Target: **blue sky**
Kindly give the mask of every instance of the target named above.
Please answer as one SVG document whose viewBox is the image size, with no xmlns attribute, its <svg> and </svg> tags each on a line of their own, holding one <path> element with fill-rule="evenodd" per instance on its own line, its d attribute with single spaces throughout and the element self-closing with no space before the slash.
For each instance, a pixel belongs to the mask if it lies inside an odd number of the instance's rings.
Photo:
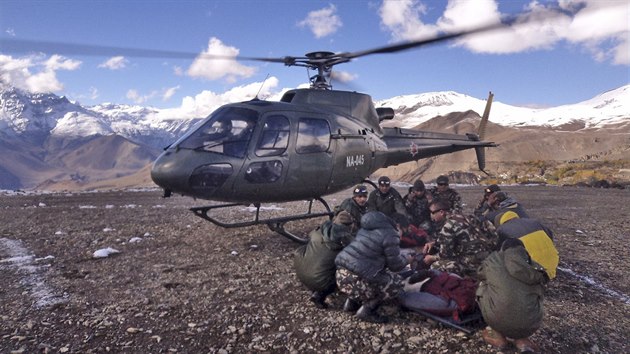
<svg viewBox="0 0 630 354">
<path fill-rule="evenodd" d="M 301 56 L 308 52 L 322 50 L 336 52 L 364 50 L 496 19 L 503 15 L 521 13 L 535 17 L 559 5 L 555 2 L 472 0 L 433 1 L 404 0 L 388 1 L 309 1 L 301 0 L 150 1 L 146 0 L 108 1 L 57 1 L 3 0 L 0 4 L 0 37 L 200 53 L 204 52 L 259 57 Z M 580 102 L 601 93 L 630 83 L 630 3 L 625 0 L 586 0 L 574 16 L 560 15 L 551 20 L 498 33 L 466 38 L 462 42 L 432 45 L 394 54 L 371 55 L 334 67 L 349 82 L 335 84 L 335 88 L 355 90 L 371 94 L 375 100 L 408 94 L 450 90 L 483 99 L 492 90 L 497 100 L 508 104 L 546 107 Z M 123 56 L 94 57 L 62 53 L 9 53 L 0 49 L 0 77 L 2 82 L 32 91 L 50 91 L 86 105 L 110 102 L 186 110 L 190 116 L 205 111 L 199 107 L 249 99 L 262 87 L 262 95 L 270 95 L 307 83 L 307 69 L 249 61 L 195 64 L 192 59 L 148 59 Z M 560 5 L 575 11 L 578 1 L 564 0 Z"/>
</svg>

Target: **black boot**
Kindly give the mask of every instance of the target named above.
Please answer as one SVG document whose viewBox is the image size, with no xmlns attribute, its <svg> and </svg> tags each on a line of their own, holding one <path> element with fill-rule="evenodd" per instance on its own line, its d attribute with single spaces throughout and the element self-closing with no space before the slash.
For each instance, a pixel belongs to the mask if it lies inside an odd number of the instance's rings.
<svg viewBox="0 0 630 354">
<path fill-rule="evenodd" d="M 358 310 L 361 305 L 359 302 L 351 298 L 347 298 L 344 304 L 343 309 L 343 310 L 347 312 L 354 313 Z"/>
<path fill-rule="evenodd" d="M 322 292 L 314 291 L 310 297 L 310 301 L 314 303 L 314 304 L 317 308 L 324 309 L 328 308 L 328 306 L 325 302 L 325 301 L 327 294 L 326 294 Z"/>
<path fill-rule="evenodd" d="M 377 309 L 380 305 L 380 301 L 374 301 L 374 300 L 363 304 L 356 313 L 356 317 L 364 321 L 375 323 L 386 323 L 390 320 L 388 317 L 378 314 Z"/>
</svg>

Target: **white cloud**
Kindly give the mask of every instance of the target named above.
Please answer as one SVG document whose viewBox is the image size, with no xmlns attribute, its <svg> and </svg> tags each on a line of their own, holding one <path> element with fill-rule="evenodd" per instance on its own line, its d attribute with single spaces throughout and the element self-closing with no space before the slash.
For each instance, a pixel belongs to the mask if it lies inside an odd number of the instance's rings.
<svg viewBox="0 0 630 354">
<path fill-rule="evenodd" d="M 169 109 L 165 109 L 160 111 L 158 118 L 198 118 L 205 117 L 213 111 L 223 105 L 230 103 L 239 102 L 253 99 L 258 92 L 258 98 L 269 98 L 275 93 L 271 91 L 276 88 L 279 80 L 275 77 L 270 77 L 264 83 L 258 82 L 236 87 L 226 92 L 220 94 L 210 91 L 203 91 L 194 97 L 188 96 L 183 98 L 180 107 Z"/>
<path fill-rule="evenodd" d="M 247 78 L 252 76 L 256 71 L 255 67 L 250 67 L 240 64 L 234 58 L 240 53 L 237 48 L 224 45 L 219 39 L 213 37 L 209 40 L 208 49 L 195 59 L 189 68 L 187 74 L 192 77 L 198 77 L 210 80 L 215 80 L 223 78 L 229 83 L 234 83 L 239 78 Z"/>
<path fill-rule="evenodd" d="M 389 31 L 394 41 L 401 41 L 420 38 L 427 36 L 432 36 L 436 34 L 438 29 L 436 25 L 425 24 L 420 18 L 427 12 L 426 6 L 417 0 L 401 0 L 399 1 L 385 0 L 379 10 L 379 14 L 381 18 L 381 25 L 387 31 Z"/>
<path fill-rule="evenodd" d="M 6 34 L 12 37 L 15 37 L 15 30 L 12 28 L 7 28 L 5 31 Z"/>
<path fill-rule="evenodd" d="M 331 77 L 332 79 L 340 82 L 345 83 L 356 80 L 357 79 L 357 75 L 356 74 L 348 73 L 349 72 L 335 70 L 331 73 Z"/>
<path fill-rule="evenodd" d="M 47 59 L 43 56 L 28 56 L 17 58 L 13 58 L 12 56 L 0 55 L 0 79 L 6 84 L 31 92 L 58 92 L 63 90 L 64 86 L 58 79 L 56 75 L 58 70 L 64 70 L 71 71 L 76 70 L 81 66 L 81 61 L 72 60 L 58 55 L 52 55 Z"/>
<path fill-rule="evenodd" d="M 99 68 L 104 68 L 112 70 L 117 70 L 125 68 L 129 62 L 124 56 L 115 56 L 98 65 Z"/>
<path fill-rule="evenodd" d="M 168 88 L 164 88 L 160 90 L 154 90 L 146 94 L 141 94 L 135 89 L 130 89 L 127 91 L 126 98 L 132 101 L 136 104 L 143 104 L 152 99 L 156 97 L 161 97 L 162 101 L 166 101 L 172 97 L 181 87 L 179 85 L 177 86 Z"/>
<path fill-rule="evenodd" d="M 559 4 L 563 9 L 574 11 L 574 16 L 537 1 L 530 2 L 524 12 L 516 20 L 517 25 L 465 37 L 458 40 L 455 44 L 477 53 L 492 53 L 496 54 L 515 53 L 533 50 L 548 50 L 565 41 L 582 47 L 598 60 L 609 60 L 615 64 L 630 64 L 628 49 L 630 7 L 624 2 L 606 2 L 595 0 L 562 0 Z M 393 41 L 411 40 L 434 35 L 439 32 L 460 31 L 496 22 L 505 15 L 499 12 L 497 0 L 449 0 L 444 12 L 435 24 L 426 24 L 421 20 L 427 9 L 420 0 L 385 0 L 379 11 L 384 30 L 389 31 Z"/>
<path fill-rule="evenodd" d="M 338 31 L 343 25 L 340 17 L 336 14 L 337 10 L 336 5 L 331 4 L 327 7 L 322 9 L 309 12 L 306 18 L 298 23 L 298 26 L 303 27 L 307 27 L 312 31 L 316 38 L 322 38 L 330 35 Z"/>
<path fill-rule="evenodd" d="M 179 85 L 177 86 L 165 89 L 162 95 L 162 100 L 165 101 L 171 98 L 181 87 Z"/>
</svg>

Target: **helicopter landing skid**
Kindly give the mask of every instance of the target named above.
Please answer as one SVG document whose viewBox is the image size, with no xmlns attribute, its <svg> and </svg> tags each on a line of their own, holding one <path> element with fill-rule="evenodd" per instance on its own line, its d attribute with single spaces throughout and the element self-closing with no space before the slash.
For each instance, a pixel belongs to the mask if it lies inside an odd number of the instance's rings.
<svg viewBox="0 0 630 354">
<path fill-rule="evenodd" d="M 270 229 L 291 240 L 305 245 L 309 240 L 309 236 L 301 236 L 290 232 L 285 229 L 284 225 L 288 222 L 327 216 L 332 219 L 333 214 L 332 210 L 324 199 L 318 197 L 309 201 L 308 211 L 306 213 L 282 217 L 264 219 L 260 219 L 260 213 L 261 203 L 255 203 L 256 211 L 254 220 L 238 222 L 224 222 L 210 215 L 211 210 L 240 206 L 244 204 L 234 203 L 224 204 L 191 208 L 190 210 L 194 212 L 196 216 L 200 217 L 218 226 L 225 228 L 235 228 L 266 224 Z M 325 208 L 327 212 L 320 212 L 314 213 L 312 210 L 314 200 L 319 201 Z"/>
</svg>

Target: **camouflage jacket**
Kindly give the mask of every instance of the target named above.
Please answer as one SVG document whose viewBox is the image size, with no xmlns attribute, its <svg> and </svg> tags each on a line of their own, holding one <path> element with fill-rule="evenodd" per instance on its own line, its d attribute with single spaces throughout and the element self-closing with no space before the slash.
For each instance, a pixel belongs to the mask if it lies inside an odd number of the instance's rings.
<svg viewBox="0 0 630 354">
<path fill-rule="evenodd" d="M 369 211 L 379 211 L 390 217 L 395 213 L 406 215 L 406 210 L 403 201 L 402 197 L 397 190 L 392 187 L 387 194 L 382 194 L 379 190 L 375 190 L 370 193 L 367 203 L 367 207 Z"/>
<path fill-rule="evenodd" d="M 421 225 L 431 223 L 429 207 L 429 203 L 428 199 L 424 195 L 420 197 L 411 197 L 410 198 L 411 194 L 407 194 L 403 199 L 406 210 L 411 223 L 416 226 L 426 228 Z"/>
<path fill-rule="evenodd" d="M 437 189 L 437 187 L 432 187 L 429 192 L 432 196 L 433 200 L 446 200 L 450 203 L 451 207 L 451 211 L 457 213 L 463 213 L 463 205 L 461 197 L 458 192 L 450 188 L 441 193 Z"/>
<path fill-rule="evenodd" d="M 446 220 L 443 224 L 438 226 L 436 243 L 439 247 L 438 260 L 431 265 L 431 268 L 449 272 L 464 276 L 476 277 L 477 268 L 481 265 L 482 261 L 495 249 L 496 241 L 496 234 L 483 231 L 474 221 L 461 214 L 449 214 Z"/>
</svg>

